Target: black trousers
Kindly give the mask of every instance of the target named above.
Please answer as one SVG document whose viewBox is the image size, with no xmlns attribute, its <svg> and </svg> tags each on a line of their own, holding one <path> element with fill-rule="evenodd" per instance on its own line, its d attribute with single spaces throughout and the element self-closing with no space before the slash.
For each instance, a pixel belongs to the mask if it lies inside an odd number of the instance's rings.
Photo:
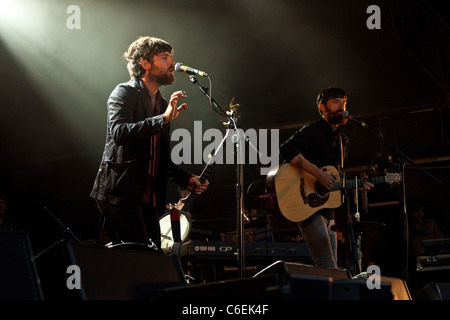
<svg viewBox="0 0 450 320">
<path fill-rule="evenodd" d="M 102 232 L 107 231 L 113 243 L 128 242 L 133 242 L 145 244 L 150 244 L 153 242 L 159 248 L 161 248 L 161 234 L 159 220 L 159 214 L 157 209 L 142 202 L 134 205 L 115 205 L 96 200 L 101 216 L 101 221 L 105 221 Z"/>
</svg>

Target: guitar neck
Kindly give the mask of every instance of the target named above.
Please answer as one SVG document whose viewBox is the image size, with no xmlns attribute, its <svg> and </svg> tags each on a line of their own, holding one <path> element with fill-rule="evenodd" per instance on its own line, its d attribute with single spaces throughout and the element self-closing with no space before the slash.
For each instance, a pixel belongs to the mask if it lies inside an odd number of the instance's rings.
<svg viewBox="0 0 450 320">
<path fill-rule="evenodd" d="M 191 191 L 188 195 L 188 196 L 183 199 L 182 198 L 183 204 L 183 211 L 189 213 L 192 206 L 197 197 L 197 194 L 193 191 Z M 215 164 L 214 159 L 215 158 L 211 158 L 208 162 L 208 163 L 203 170 L 199 178 L 199 182 L 203 183 L 207 180 Z"/>
<path fill-rule="evenodd" d="M 378 176 L 369 179 L 370 182 L 375 185 L 378 184 L 387 182 L 386 180 L 386 176 Z M 355 179 L 350 179 L 352 180 L 347 180 L 345 183 L 345 188 L 356 188 L 356 183 Z M 333 184 L 333 189 L 332 187 L 331 191 L 339 190 L 343 185 L 342 181 L 338 181 Z M 358 179 L 358 188 L 363 186 L 364 182 L 364 180 L 360 179 Z"/>
</svg>

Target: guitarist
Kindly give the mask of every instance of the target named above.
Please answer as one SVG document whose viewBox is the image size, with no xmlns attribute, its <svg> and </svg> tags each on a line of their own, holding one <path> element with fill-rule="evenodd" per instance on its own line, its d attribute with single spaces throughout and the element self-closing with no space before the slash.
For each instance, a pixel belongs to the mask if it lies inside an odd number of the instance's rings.
<svg viewBox="0 0 450 320">
<path fill-rule="evenodd" d="M 341 126 L 346 124 L 348 119 L 344 118 L 342 113 L 346 110 L 347 95 L 343 89 L 335 87 L 329 87 L 319 93 L 316 101 L 320 117 L 319 119 L 304 126 L 296 132 L 285 142 L 280 147 L 280 153 L 285 161 L 314 176 L 320 184 L 328 190 L 332 188 L 335 178 L 319 168 L 328 165 L 336 166 L 342 174 L 344 161 L 348 153 L 348 138 L 341 130 Z M 321 209 L 305 220 L 297 223 L 309 250 L 315 266 L 322 268 L 337 269 L 337 244 L 336 233 L 330 229 L 334 222 L 334 213 L 332 209 Z M 370 189 L 374 185 L 369 182 L 364 182 L 365 188 Z"/>
<path fill-rule="evenodd" d="M 141 37 L 132 43 L 124 55 L 131 80 L 116 87 L 111 94 L 107 102 L 108 113 L 106 142 L 100 166 L 90 196 L 96 200 L 102 217 L 111 228 L 112 236 L 116 236 L 116 241 L 133 242 L 156 245 L 160 249 L 161 243 L 159 215 L 165 211 L 167 182 L 170 180 L 199 194 L 207 188 L 208 182 L 202 184 L 199 179 L 171 161 L 169 148 L 170 138 L 170 123 L 186 108 L 186 104 L 177 105 L 180 99 L 186 97 L 184 91 L 177 91 L 172 94 L 168 103 L 161 95 L 159 87 L 174 84 L 174 64 L 172 46 L 164 40 L 152 37 Z"/>
</svg>

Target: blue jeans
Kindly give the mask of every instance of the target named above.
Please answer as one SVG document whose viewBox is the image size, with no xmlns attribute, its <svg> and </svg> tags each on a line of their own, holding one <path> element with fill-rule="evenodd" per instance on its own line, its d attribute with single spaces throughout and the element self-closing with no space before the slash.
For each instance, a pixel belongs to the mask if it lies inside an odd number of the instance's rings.
<svg viewBox="0 0 450 320">
<path fill-rule="evenodd" d="M 297 223 L 300 230 L 306 243 L 312 259 L 316 267 L 331 269 L 337 269 L 337 241 L 336 232 L 329 229 L 335 224 L 334 219 L 330 220 L 321 215 L 321 214 L 317 212 L 309 218 L 303 221 Z"/>
</svg>

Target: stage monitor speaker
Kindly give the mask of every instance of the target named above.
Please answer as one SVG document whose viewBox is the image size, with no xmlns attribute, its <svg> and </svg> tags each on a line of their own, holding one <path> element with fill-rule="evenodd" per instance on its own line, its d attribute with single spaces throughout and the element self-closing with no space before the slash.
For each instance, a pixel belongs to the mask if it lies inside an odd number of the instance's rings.
<svg viewBox="0 0 450 320">
<path fill-rule="evenodd" d="M 347 300 L 410 300 L 409 292 L 403 280 L 381 276 L 381 285 L 380 289 L 369 289 L 365 281 L 356 279 L 352 279 L 350 274 L 346 270 L 326 269 L 298 263 L 286 262 L 279 260 L 265 268 L 255 275 L 255 277 L 262 275 L 260 274 L 275 273 L 280 274 L 281 280 L 290 283 L 291 296 L 301 299 Z M 312 288 L 319 291 L 311 291 Z M 313 294 L 314 298 L 309 294 Z"/>
<path fill-rule="evenodd" d="M 419 291 L 413 296 L 413 300 L 450 300 L 450 283 L 438 283 L 432 282 Z"/>
<path fill-rule="evenodd" d="M 380 278 L 380 282 L 385 285 L 389 284 L 393 300 L 411 300 L 411 296 L 408 287 L 406 283 L 403 279 L 395 278 L 390 277 L 381 275 Z M 351 278 L 354 280 L 362 280 L 367 282 L 369 275 L 367 272 L 363 272 Z"/>
<path fill-rule="evenodd" d="M 20 232 L 14 232 L 0 231 L 0 300 L 43 300 L 43 294 L 40 286 L 40 282 L 33 256 L 31 245 L 27 234 Z"/>
<path fill-rule="evenodd" d="M 331 300 L 333 297 L 333 288 L 332 288 L 334 277 L 341 279 L 348 279 L 346 271 L 324 269 L 298 263 L 285 262 L 281 260 L 278 260 L 262 270 L 253 277 L 256 278 L 266 274 L 279 274 L 281 285 L 284 289 L 286 299 L 313 300 Z"/>
<path fill-rule="evenodd" d="M 274 273 L 297 274 L 328 277 L 339 280 L 346 279 L 351 279 L 350 275 L 344 270 L 340 270 L 321 268 L 316 267 L 309 265 L 299 263 L 289 262 L 278 260 L 262 270 L 253 277 L 256 277 L 261 274 L 268 273 Z"/>
<path fill-rule="evenodd" d="M 314 267 L 314 266 L 297 263 L 289 262 L 284 262 L 287 272 L 291 273 L 302 274 L 306 274 L 313 275 L 330 277 L 334 280 L 338 280 L 349 279 L 350 277 L 346 270 L 330 269 Z"/>
<path fill-rule="evenodd" d="M 112 248 L 82 245 L 63 240 L 51 246 L 35 259 L 40 276 L 45 298 L 49 300 L 134 300 L 147 299 L 146 296 L 169 287 L 184 286 L 186 283 L 182 269 L 178 259 L 172 255 L 167 255 L 152 249 L 144 245 L 130 243 L 116 246 Z"/>
<path fill-rule="evenodd" d="M 244 301 L 255 300 L 259 301 L 264 300 L 275 300 L 284 298 L 281 290 L 279 277 L 275 274 L 267 274 L 256 278 L 240 278 L 221 281 L 211 282 L 203 284 L 193 284 L 188 286 L 175 288 L 169 288 L 150 297 L 149 300 L 155 301 L 168 302 L 182 301 L 186 306 L 188 301 L 216 301 L 226 303 L 237 301 Z"/>
<path fill-rule="evenodd" d="M 405 280 L 397 278 L 388 277 L 382 275 L 380 278 L 381 282 L 387 282 L 391 284 L 391 289 L 393 296 L 393 300 L 412 300 L 411 295 Z"/>
<path fill-rule="evenodd" d="M 387 282 L 381 281 L 379 288 L 368 288 L 366 280 L 359 280 L 354 279 L 350 280 L 337 280 L 333 282 L 333 300 L 393 300 L 393 294 L 391 288 L 391 283 Z"/>
<path fill-rule="evenodd" d="M 131 244 L 112 248 L 96 247 L 90 247 L 79 245 L 70 245 L 69 250 L 72 263 L 80 268 L 81 278 L 81 298 L 88 300 L 137 300 L 146 299 L 157 292 L 170 287 L 184 286 L 186 282 L 179 261 L 175 256 L 164 254 L 138 244 Z"/>
<path fill-rule="evenodd" d="M 336 283 L 336 286 L 341 286 L 347 290 L 355 292 L 359 292 L 366 297 L 371 298 L 368 294 L 365 294 L 365 288 L 361 287 L 356 283 L 348 282 L 348 287 L 344 282 L 335 281 L 337 280 L 342 280 L 351 279 L 350 274 L 345 270 L 324 269 L 298 263 L 284 262 L 287 271 L 291 273 L 295 273 L 308 274 L 331 277 Z M 405 300 L 411 300 L 411 296 L 405 281 L 401 279 L 388 277 L 381 275 L 380 279 L 382 286 L 380 291 L 371 290 L 373 297 L 373 299 L 382 299 Z M 390 285 L 391 295 L 384 292 Z M 335 293 L 339 291 L 334 289 Z"/>
</svg>

